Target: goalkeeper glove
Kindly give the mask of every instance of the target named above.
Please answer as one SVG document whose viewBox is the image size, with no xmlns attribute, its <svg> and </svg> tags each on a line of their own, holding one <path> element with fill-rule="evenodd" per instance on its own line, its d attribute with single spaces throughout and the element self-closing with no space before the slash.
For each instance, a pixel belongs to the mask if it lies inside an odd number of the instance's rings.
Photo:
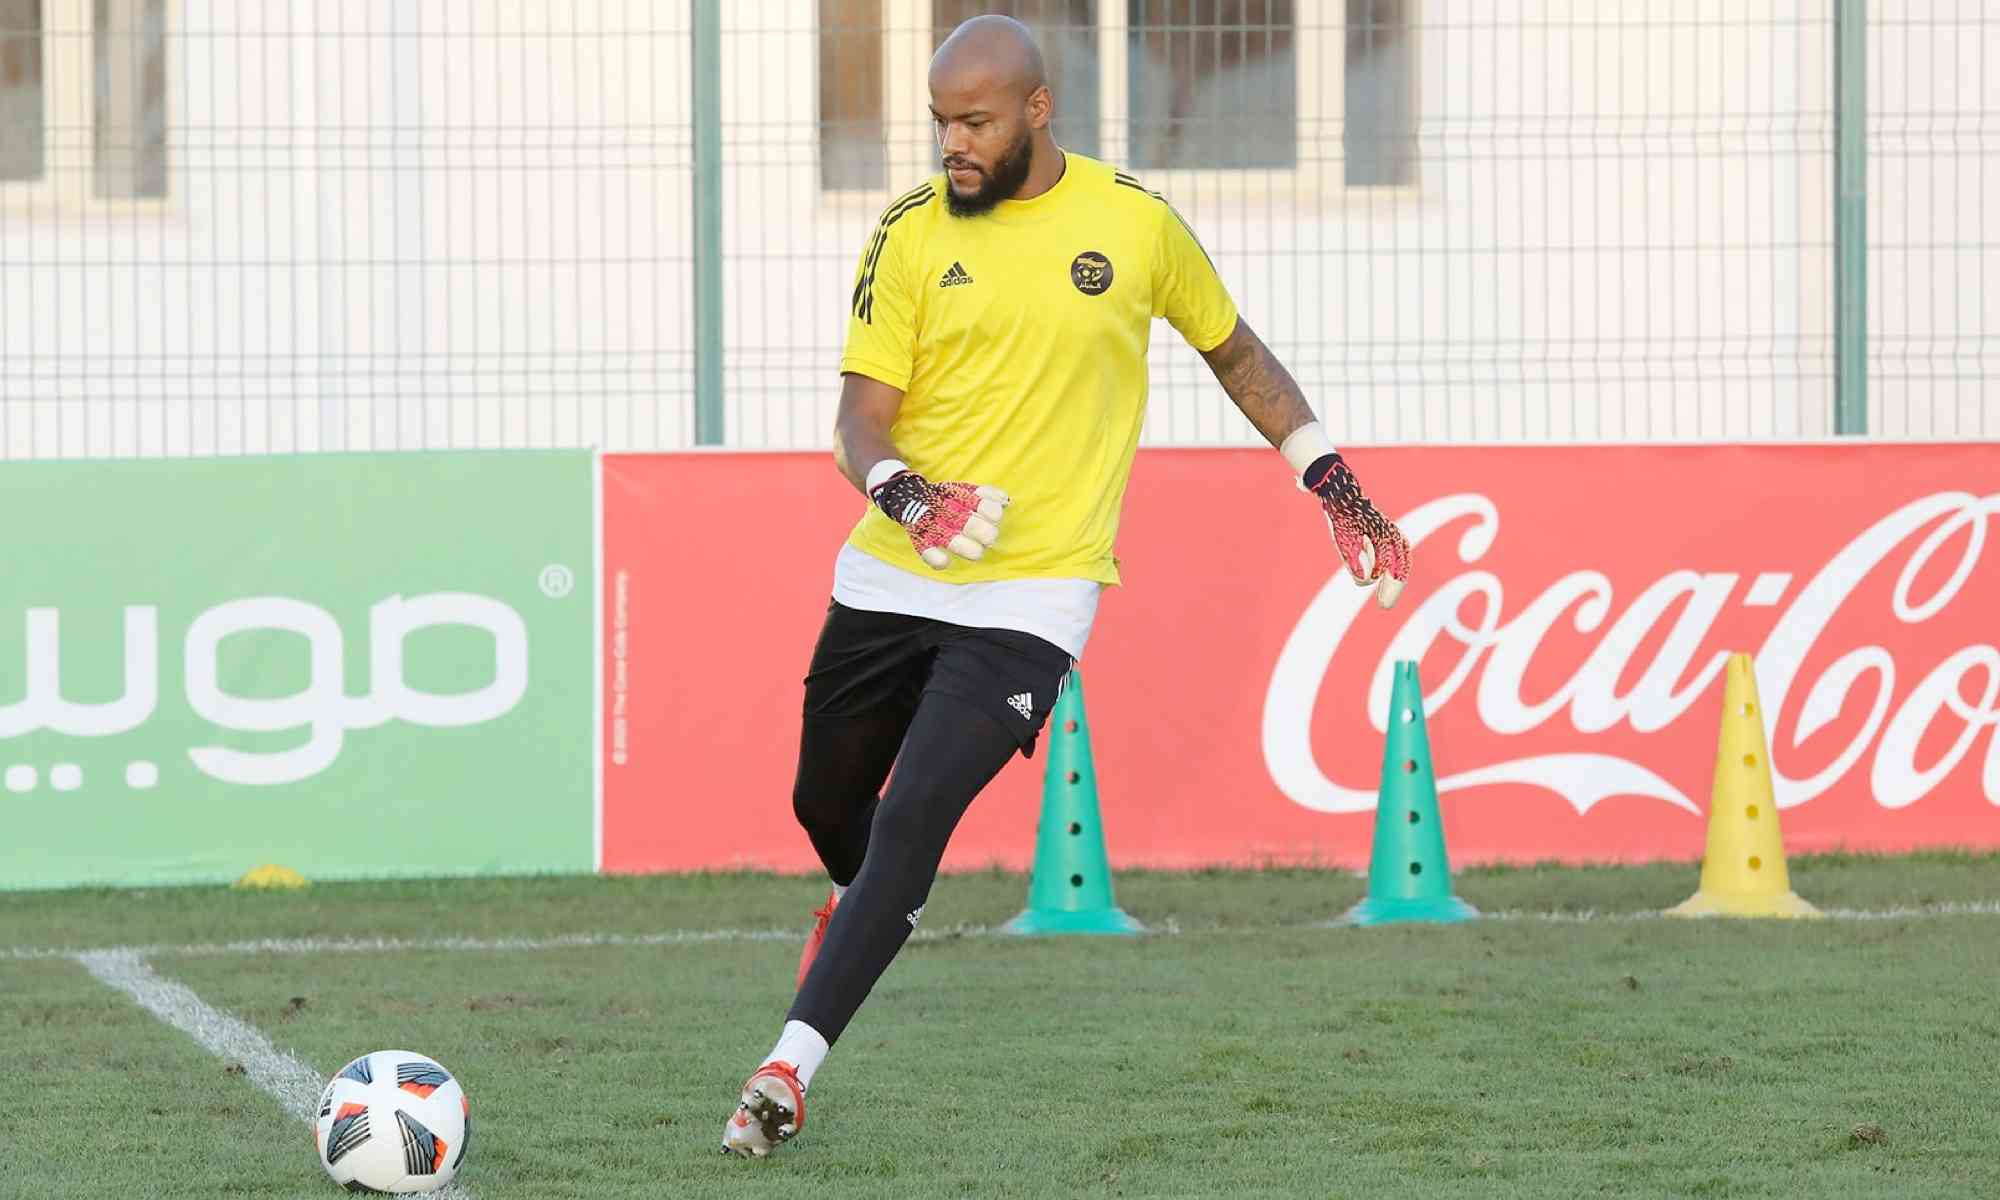
<svg viewBox="0 0 2000 1200">
<path fill-rule="evenodd" d="M 905 528 L 922 561 L 937 571 L 949 567 L 953 555 L 966 560 L 977 560 L 997 541 L 999 522 L 1010 497 L 998 488 L 959 482 L 935 483 L 905 467 L 869 489 L 870 499 L 890 518 Z"/>
<path fill-rule="evenodd" d="M 1336 548 L 1358 586 L 1376 585 L 1376 603 L 1385 610 L 1394 606 L 1408 578 L 1412 552 L 1401 531 L 1367 499 L 1347 464 L 1336 451 L 1318 456 L 1300 477 L 1301 487 L 1319 498 Z"/>
</svg>

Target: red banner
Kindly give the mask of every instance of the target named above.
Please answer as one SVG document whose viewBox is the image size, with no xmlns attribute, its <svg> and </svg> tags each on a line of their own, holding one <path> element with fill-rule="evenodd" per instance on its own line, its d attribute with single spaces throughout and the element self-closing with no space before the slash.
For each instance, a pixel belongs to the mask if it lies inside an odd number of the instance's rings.
<svg viewBox="0 0 2000 1200">
<path fill-rule="evenodd" d="M 1366 863 L 1393 661 L 1418 660 L 1453 861 L 1699 859 L 1729 651 L 1753 652 L 1790 851 L 2000 845 L 2000 556 L 1985 545 L 2000 513 L 2000 445 L 1962 445 L 1382 448 L 1350 454 L 1359 476 L 1415 543 L 1415 574 L 1396 611 L 1383 613 L 1343 575 L 1316 510 L 1269 450 L 1142 452 L 1118 540 L 1126 586 L 1108 593 L 1082 667 L 1109 851 L 1116 865 Z M 803 674 L 827 602 L 833 555 L 862 503 L 823 455 L 605 456 L 606 744 L 604 867 L 614 871 L 817 866 L 789 808 Z M 1026 867 L 1032 856 L 1041 762 L 1016 760 L 967 816 L 945 865 Z"/>
</svg>

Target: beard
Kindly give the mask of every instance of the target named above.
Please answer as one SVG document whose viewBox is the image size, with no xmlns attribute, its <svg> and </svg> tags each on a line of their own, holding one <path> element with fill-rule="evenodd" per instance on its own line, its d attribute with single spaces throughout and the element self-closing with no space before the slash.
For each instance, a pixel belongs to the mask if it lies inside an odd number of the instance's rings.
<svg viewBox="0 0 2000 1200">
<path fill-rule="evenodd" d="M 948 210 L 953 217 L 971 217 L 989 212 L 1001 201 L 1014 195 L 1026 181 L 1033 162 L 1032 130 L 1024 130 L 1020 138 L 1006 149 L 990 170 L 978 169 L 983 178 L 977 189 L 968 195 L 961 194 L 953 187 L 948 175 L 946 197 Z"/>
</svg>

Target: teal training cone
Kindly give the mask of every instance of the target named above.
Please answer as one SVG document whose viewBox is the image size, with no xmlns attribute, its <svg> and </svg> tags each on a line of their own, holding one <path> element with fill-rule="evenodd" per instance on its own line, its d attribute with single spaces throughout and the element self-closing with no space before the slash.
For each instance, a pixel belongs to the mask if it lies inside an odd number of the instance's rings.
<svg viewBox="0 0 2000 1200">
<path fill-rule="evenodd" d="M 1439 818 L 1437 793 L 1415 661 L 1396 663 L 1370 867 L 1368 897 L 1346 914 L 1346 922 L 1363 925 L 1409 922 L 1458 922 L 1477 916 L 1476 910 L 1452 894 L 1443 830 Z"/>
<path fill-rule="evenodd" d="M 1144 931 L 1139 923 L 1116 906 L 1099 813 L 1097 789 L 1080 676 L 1072 671 L 1049 719 L 1045 735 L 1047 757 L 1037 847 L 1027 909 L 1003 927 L 1003 932 L 1024 935 L 1055 934 L 1134 934 Z"/>
</svg>

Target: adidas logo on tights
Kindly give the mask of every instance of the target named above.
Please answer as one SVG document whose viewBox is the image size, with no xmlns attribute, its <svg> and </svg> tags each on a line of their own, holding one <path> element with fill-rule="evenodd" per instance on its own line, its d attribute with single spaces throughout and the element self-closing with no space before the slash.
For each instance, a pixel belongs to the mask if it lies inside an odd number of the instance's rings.
<svg viewBox="0 0 2000 1200">
<path fill-rule="evenodd" d="M 1010 697 L 1006 702 L 1026 719 L 1032 720 L 1033 712 L 1032 693 L 1022 693 Z"/>
</svg>

